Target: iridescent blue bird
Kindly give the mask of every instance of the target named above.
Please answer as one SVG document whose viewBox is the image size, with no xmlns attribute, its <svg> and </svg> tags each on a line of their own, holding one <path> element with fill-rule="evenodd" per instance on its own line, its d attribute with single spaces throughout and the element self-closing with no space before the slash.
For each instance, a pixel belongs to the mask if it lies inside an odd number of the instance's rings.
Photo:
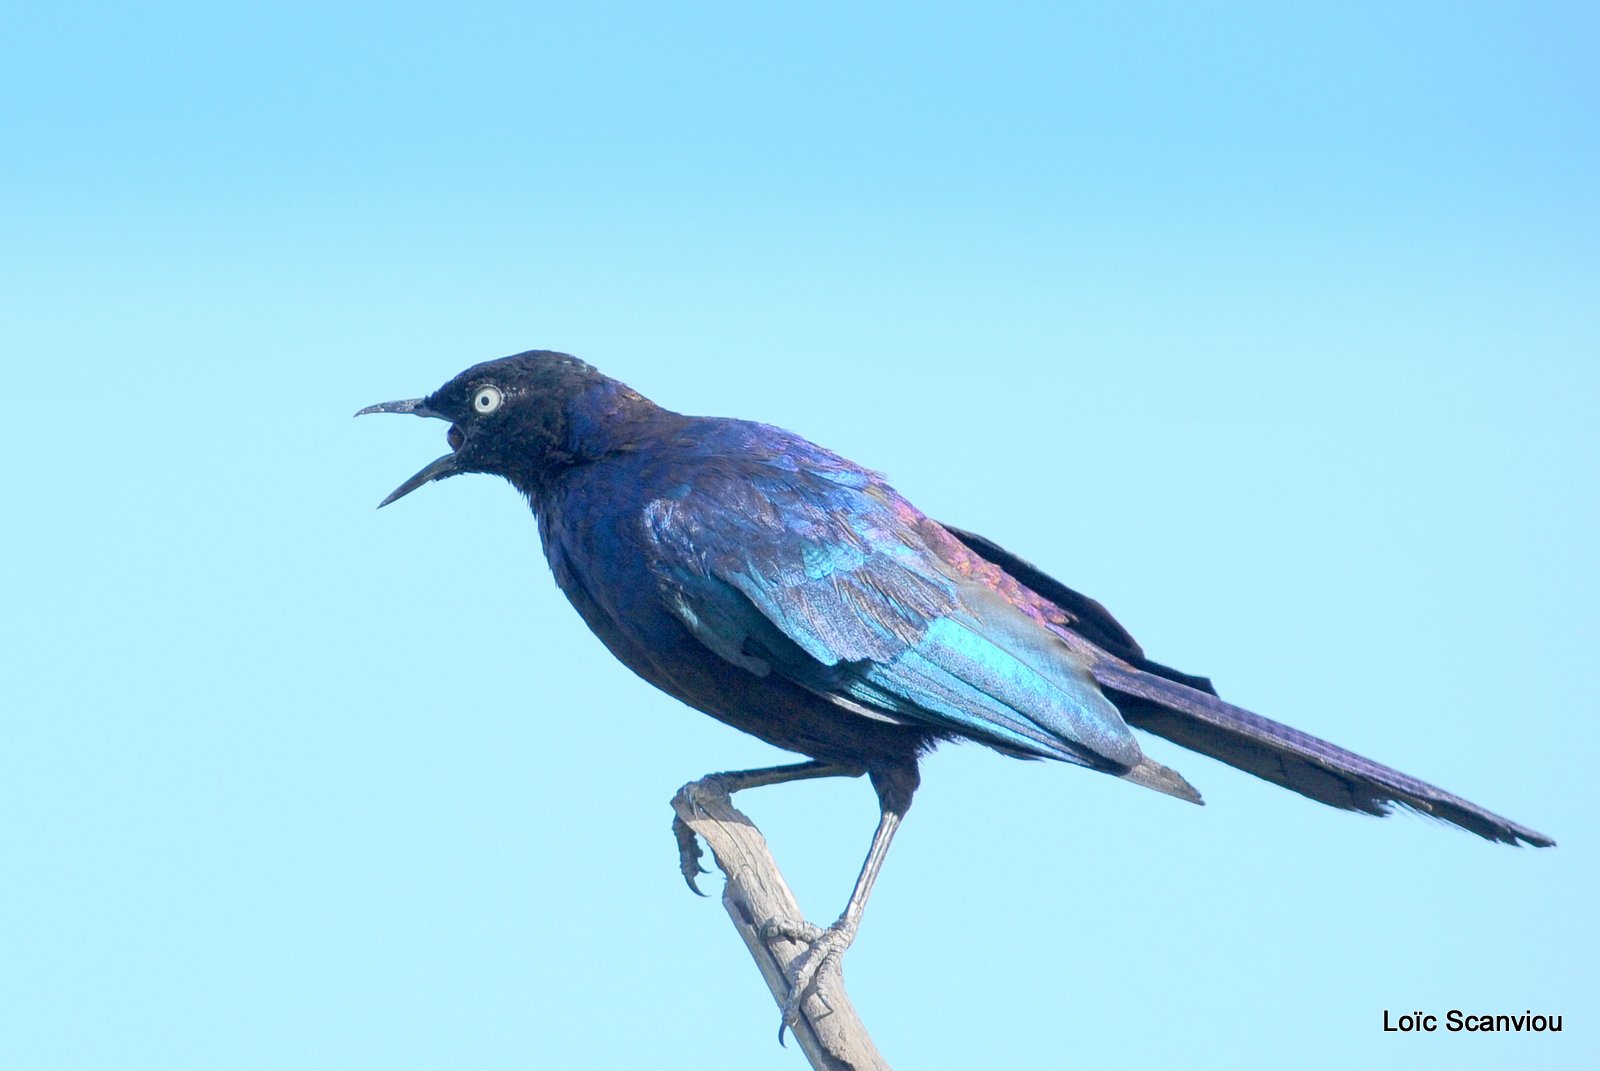
<svg viewBox="0 0 1600 1071">
<path fill-rule="evenodd" d="M 868 775 L 878 795 L 881 817 L 860 875 L 840 919 L 823 931 L 797 920 L 785 933 L 810 945 L 791 965 L 789 1021 L 806 991 L 852 942 L 884 855 L 919 783 L 918 758 L 941 740 L 970 739 L 1013 757 L 1054 759 L 1102 772 L 1198 804 L 1202 798 L 1179 774 L 1145 757 L 1129 726 L 1157 734 L 1325 804 L 1381 816 L 1398 803 L 1495 841 L 1549 846 L 1551 839 L 1424 782 L 1220 700 L 1209 682 L 1154 663 L 1104 608 L 988 540 L 925 517 L 876 474 L 782 429 L 742 420 L 688 416 L 669 411 L 568 354 L 535 350 L 471 367 L 425 398 L 371 406 L 360 413 L 405 413 L 447 420 L 450 449 L 386 497 L 383 506 L 434 480 L 469 472 L 502 475 L 528 498 L 557 584 L 612 653 L 638 675 L 682 702 L 809 761 L 725 776 L 731 790 L 813 777 Z"/>
</svg>

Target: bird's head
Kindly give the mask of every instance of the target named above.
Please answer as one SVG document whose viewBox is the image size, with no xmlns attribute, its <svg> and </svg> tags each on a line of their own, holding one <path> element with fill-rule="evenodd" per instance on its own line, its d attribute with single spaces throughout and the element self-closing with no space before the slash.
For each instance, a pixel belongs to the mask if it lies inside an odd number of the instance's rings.
<svg viewBox="0 0 1600 1071">
<path fill-rule="evenodd" d="M 575 463 L 605 452 L 619 423 L 643 409 L 658 411 L 648 400 L 572 356 L 552 351 L 531 351 L 469 367 L 426 397 L 377 404 L 360 410 L 356 416 L 372 413 L 404 413 L 450 421 L 446 439 L 452 451 L 424 467 L 380 502 L 380 508 L 435 480 L 470 472 L 502 475 L 529 494 L 550 476 Z"/>
</svg>

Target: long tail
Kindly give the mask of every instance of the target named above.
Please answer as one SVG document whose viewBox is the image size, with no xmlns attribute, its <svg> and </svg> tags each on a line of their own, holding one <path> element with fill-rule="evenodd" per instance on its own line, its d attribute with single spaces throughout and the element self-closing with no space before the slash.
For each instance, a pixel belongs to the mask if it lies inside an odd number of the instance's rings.
<svg viewBox="0 0 1600 1071">
<path fill-rule="evenodd" d="M 1012 575 L 1018 582 L 1067 611 L 1075 622 L 1060 634 L 1089 662 L 1092 673 L 1130 724 L 1330 806 L 1377 815 L 1388 814 L 1395 804 L 1447 822 L 1499 843 L 1553 846 L 1550 838 L 1448 792 L 1311 735 L 1235 706 L 1217 697 L 1208 680 L 1181 673 L 1147 659 L 1135 641 L 1099 603 L 1080 594 L 981 536 L 951 528 L 947 529 L 972 550 Z"/>
<path fill-rule="evenodd" d="M 1306 733 L 1239 708 L 1213 696 L 1107 657 L 1091 668 L 1096 680 L 1111 693 L 1128 723 L 1318 801 L 1337 807 L 1383 816 L 1396 804 L 1457 825 L 1494 842 L 1552 847 L 1554 840 L 1446 791 Z"/>
</svg>

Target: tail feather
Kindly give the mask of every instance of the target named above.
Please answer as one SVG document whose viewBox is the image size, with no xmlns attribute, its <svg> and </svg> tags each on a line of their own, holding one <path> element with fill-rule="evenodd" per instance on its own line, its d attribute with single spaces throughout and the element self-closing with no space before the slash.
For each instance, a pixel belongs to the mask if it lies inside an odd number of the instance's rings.
<svg viewBox="0 0 1600 1071">
<path fill-rule="evenodd" d="M 1387 814 L 1395 804 L 1453 824 L 1496 842 L 1552 847 L 1554 840 L 1449 792 L 1303 732 L 1229 704 L 1215 696 L 1122 663 L 1103 654 L 1091 668 L 1096 680 L 1112 694 L 1128 723 L 1325 804 L 1377 815 Z"/>
<path fill-rule="evenodd" d="M 975 533 L 944 526 L 973 552 L 1004 570 L 1026 588 L 1065 611 L 1072 623 L 1055 631 L 1087 660 L 1097 682 L 1106 690 L 1127 723 L 1330 806 L 1377 815 L 1387 814 L 1397 805 L 1456 825 L 1487 839 L 1503 843 L 1553 846 L 1553 839 L 1493 813 L 1469 801 L 1311 735 L 1244 710 L 1218 698 L 1209 680 L 1177 671 L 1148 659 L 1130 634 L 1099 603 L 1075 591 L 1023 559 Z M 1124 776 L 1128 779 L 1200 803 L 1198 795 L 1178 774 L 1148 760 Z"/>
</svg>

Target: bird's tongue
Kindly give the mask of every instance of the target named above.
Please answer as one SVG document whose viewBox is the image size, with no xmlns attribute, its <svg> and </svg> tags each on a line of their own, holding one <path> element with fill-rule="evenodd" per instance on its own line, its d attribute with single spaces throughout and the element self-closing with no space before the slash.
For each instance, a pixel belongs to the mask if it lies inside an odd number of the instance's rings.
<svg viewBox="0 0 1600 1071">
<path fill-rule="evenodd" d="M 447 432 L 447 442 L 452 451 L 459 451 L 464 441 L 464 436 L 457 425 L 452 424 Z"/>
</svg>

